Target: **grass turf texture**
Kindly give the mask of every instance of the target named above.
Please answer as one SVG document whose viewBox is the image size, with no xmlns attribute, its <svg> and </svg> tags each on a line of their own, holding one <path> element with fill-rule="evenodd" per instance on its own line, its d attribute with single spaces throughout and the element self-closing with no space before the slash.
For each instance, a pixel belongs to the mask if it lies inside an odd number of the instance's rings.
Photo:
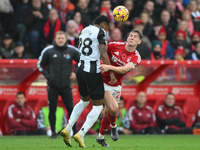
<svg viewBox="0 0 200 150">
<path fill-rule="evenodd" d="M 106 135 L 107 143 L 111 146 L 107 148 L 103 147 L 96 142 L 96 136 L 92 135 L 87 135 L 86 134 L 85 139 L 86 150 L 102 150 L 106 149 L 115 150 L 199 150 L 200 148 L 200 136 L 198 135 L 120 135 L 119 140 L 114 142 L 111 138 L 110 135 Z M 46 136 L 2 136 L 4 137 L 0 137 L 0 150 L 60 150 L 69 149 L 71 150 L 76 149 L 80 149 L 77 144 L 72 138 L 72 146 L 74 147 L 67 147 L 64 143 L 61 136 L 58 136 L 57 139 L 50 139 Z"/>
</svg>

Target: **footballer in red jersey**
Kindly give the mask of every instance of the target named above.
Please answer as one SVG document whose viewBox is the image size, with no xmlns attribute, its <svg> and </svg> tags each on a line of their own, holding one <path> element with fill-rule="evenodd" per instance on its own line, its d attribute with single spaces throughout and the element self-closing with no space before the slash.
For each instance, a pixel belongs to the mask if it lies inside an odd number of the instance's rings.
<svg viewBox="0 0 200 150">
<path fill-rule="evenodd" d="M 100 129 L 99 133 L 97 137 L 97 142 L 103 146 L 105 147 L 109 147 L 109 146 L 105 141 L 104 136 L 105 134 L 108 130 L 111 125 L 111 136 L 114 141 L 118 141 L 118 134 L 117 129 L 116 120 L 118 109 L 119 109 L 118 104 L 120 100 L 121 92 L 121 88 L 123 78 L 125 74 L 133 69 L 141 62 L 141 58 L 139 53 L 136 49 L 136 48 L 141 42 L 143 35 L 141 31 L 136 29 L 133 29 L 129 34 L 128 38 L 126 43 L 122 42 L 113 42 L 107 45 L 107 51 L 110 61 L 111 65 L 107 65 L 103 64 L 100 66 L 101 72 L 102 70 L 104 84 L 105 92 L 104 98 L 105 110 L 105 115 L 102 120 Z M 110 81 L 110 75 L 109 71 L 113 71 L 117 81 L 115 84 L 111 84 Z"/>
</svg>

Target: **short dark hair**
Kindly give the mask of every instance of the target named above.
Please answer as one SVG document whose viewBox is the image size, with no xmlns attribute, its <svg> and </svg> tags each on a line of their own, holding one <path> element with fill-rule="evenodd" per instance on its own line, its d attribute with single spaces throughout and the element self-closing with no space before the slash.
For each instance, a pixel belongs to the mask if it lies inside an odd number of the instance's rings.
<svg viewBox="0 0 200 150">
<path fill-rule="evenodd" d="M 18 92 L 17 92 L 16 96 L 21 95 L 21 94 L 24 95 L 25 98 L 25 93 L 21 91 L 20 91 Z"/>
<path fill-rule="evenodd" d="M 170 92 L 166 94 L 165 98 L 169 95 L 173 95 L 175 97 L 174 93 Z"/>
<path fill-rule="evenodd" d="M 120 101 L 124 101 L 124 99 L 121 95 L 120 100 Z"/>
<path fill-rule="evenodd" d="M 110 24 L 110 20 L 107 16 L 103 15 L 99 15 L 101 16 L 98 16 L 95 20 L 94 24 L 100 25 L 101 23 L 106 22 L 108 24 Z"/>
<path fill-rule="evenodd" d="M 138 33 L 140 40 L 142 40 L 143 36 L 143 35 L 142 31 L 141 31 L 137 29 L 134 29 L 130 31 L 133 32 Z"/>
</svg>

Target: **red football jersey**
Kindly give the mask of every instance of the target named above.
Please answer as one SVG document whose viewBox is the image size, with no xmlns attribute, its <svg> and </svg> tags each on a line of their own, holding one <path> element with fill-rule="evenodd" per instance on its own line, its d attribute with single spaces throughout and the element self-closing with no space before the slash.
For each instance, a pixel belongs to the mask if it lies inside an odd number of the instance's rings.
<svg viewBox="0 0 200 150">
<path fill-rule="evenodd" d="M 136 49 L 134 52 L 128 52 L 125 48 L 126 43 L 122 42 L 112 42 L 107 45 L 107 51 L 108 55 L 111 65 L 116 66 L 123 66 L 127 64 L 127 63 L 131 63 L 134 69 L 141 61 L 141 58 L 139 53 Z M 125 74 L 120 74 L 114 73 L 117 80 L 117 81 L 114 85 L 110 85 L 109 82 L 111 80 L 110 77 L 110 73 L 108 72 L 104 72 L 106 73 L 102 73 L 103 77 L 104 83 L 111 86 L 117 86 L 122 84 L 122 81 Z"/>
</svg>

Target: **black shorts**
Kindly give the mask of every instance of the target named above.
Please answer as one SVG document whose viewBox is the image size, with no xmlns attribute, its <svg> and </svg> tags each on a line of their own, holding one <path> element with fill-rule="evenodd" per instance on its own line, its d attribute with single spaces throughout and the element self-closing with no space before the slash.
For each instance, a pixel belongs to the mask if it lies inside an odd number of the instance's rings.
<svg viewBox="0 0 200 150">
<path fill-rule="evenodd" d="M 78 84 L 79 91 L 81 96 L 85 97 L 89 95 L 92 100 L 96 100 L 103 99 L 104 97 L 104 90 L 102 74 L 100 73 L 89 73 L 82 70 L 79 66 L 76 71 L 76 75 Z"/>
</svg>

